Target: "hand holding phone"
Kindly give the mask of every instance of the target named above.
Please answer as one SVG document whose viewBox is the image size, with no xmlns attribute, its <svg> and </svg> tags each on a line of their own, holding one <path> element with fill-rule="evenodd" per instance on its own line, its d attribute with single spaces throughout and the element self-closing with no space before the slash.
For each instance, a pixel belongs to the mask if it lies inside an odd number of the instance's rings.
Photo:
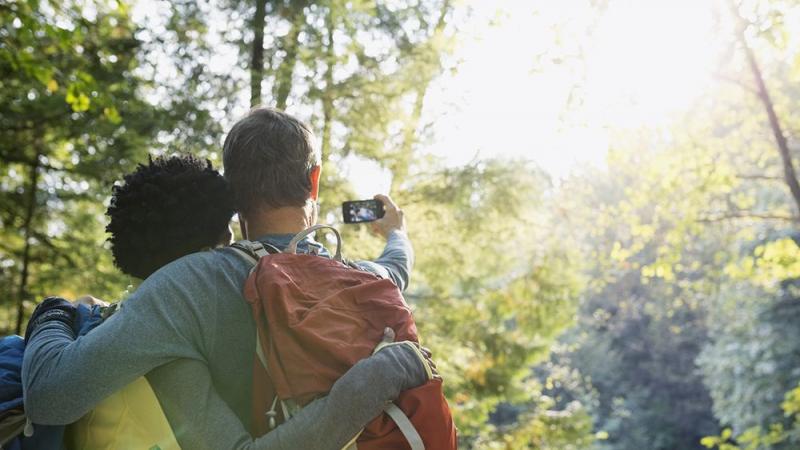
<svg viewBox="0 0 800 450">
<path fill-rule="evenodd" d="M 371 222 L 371 227 L 373 232 L 382 236 L 387 239 L 391 232 L 396 230 L 404 233 L 406 228 L 404 214 L 402 210 L 394 202 L 391 198 L 385 195 L 378 194 L 372 200 L 352 201 L 343 203 L 343 214 L 345 223 L 356 223 Z M 366 211 L 361 208 L 365 208 L 371 211 Z"/>
</svg>

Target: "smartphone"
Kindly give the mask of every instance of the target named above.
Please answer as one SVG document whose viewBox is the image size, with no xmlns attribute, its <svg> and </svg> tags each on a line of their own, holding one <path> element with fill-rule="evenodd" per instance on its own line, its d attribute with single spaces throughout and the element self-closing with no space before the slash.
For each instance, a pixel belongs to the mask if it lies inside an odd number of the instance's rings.
<svg viewBox="0 0 800 450">
<path fill-rule="evenodd" d="M 377 220 L 384 216 L 385 212 L 383 203 L 377 200 L 372 199 L 368 200 L 348 201 L 342 203 L 342 210 L 344 223 L 349 224 L 369 222 Z"/>
</svg>

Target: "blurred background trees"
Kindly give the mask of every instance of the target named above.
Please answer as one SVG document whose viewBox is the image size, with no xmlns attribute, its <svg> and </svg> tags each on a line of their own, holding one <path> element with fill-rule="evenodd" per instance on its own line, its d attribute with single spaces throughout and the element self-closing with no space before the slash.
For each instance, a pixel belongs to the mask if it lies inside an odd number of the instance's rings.
<svg viewBox="0 0 800 450">
<path fill-rule="evenodd" d="M 119 277 L 99 278 L 93 274 L 95 267 L 110 273 L 108 253 L 101 248 L 103 225 L 98 219 L 111 186 L 119 175 L 108 167 L 130 170 L 135 162 L 143 160 L 164 114 L 163 110 L 140 99 L 140 86 L 146 82 L 135 75 L 140 45 L 134 34 L 134 26 L 122 8 L 99 11 L 90 19 L 78 5 L 31 2 L 13 2 L 0 7 L 3 43 L 0 47 L 1 98 L 0 105 L 0 132 L 2 139 L 0 179 L 1 184 L 3 262 L 0 274 L 2 295 L 9 307 L 6 318 L 8 330 L 19 332 L 24 318 L 24 303 L 55 289 L 71 292 L 78 287 L 106 290 L 119 283 Z"/>
<path fill-rule="evenodd" d="M 781 0 L 715 1 L 714 30 L 725 45 L 713 68 L 717 81 L 688 107 L 657 125 L 609 128 L 609 150 L 602 165 L 575 168 L 569 175 L 556 176 L 526 159 L 495 156 L 495 149 L 454 149 L 478 156 L 455 165 L 429 152 L 434 133 L 436 87 L 462 66 L 458 50 L 476 3 L 458 1 L 290 0 L 61 1 L 17 0 L 0 3 L 0 325 L 6 333 L 18 332 L 36 301 L 49 293 L 119 298 L 139 282 L 115 272 L 105 241 L 103 213 L 114 182 L 150 155 L 190 151 L 218 163 L 224 131 L 252 104 L 282 107 L 312 124 L 323 151 L 324 171 L 323 218 L 337 224 L 339 202 L 357 197 L 355 166 L 378 174 L 409 217 L 409 231 L 418 253 L 409 295 L 425 342 L 436 353 L 465 449 L 792 449 L 800 447 L 800 263 L 797 196 L 798 118 L 792 106 L 800 97 L 800 38 L 796 31 L 800 6 Z M 554 19 L 543 50 L 530 69 L 567 78 L 572 87 L 561 112 L 565 127 L 583 120 L 593 87 L 588 63 L 601 21 L 624 1 L 573 1 L 568 19 Z M 348 255 L 371 258 L 381 247 L 363 226 L 344 229 Z M 540 98 L 500 99 L 507 108 Z M 503 15 L 478 19 L 503 27 Z"/>
</svg>

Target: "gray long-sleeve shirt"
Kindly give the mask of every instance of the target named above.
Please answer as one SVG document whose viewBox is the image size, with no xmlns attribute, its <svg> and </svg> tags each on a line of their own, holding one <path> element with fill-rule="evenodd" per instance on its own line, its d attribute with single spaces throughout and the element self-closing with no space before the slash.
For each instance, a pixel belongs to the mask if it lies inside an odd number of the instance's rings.
<svg viewBox="0 0 800 450">
<path fill-rule="evenodd" d="M 28 343 L 23 364 L 23 378 L 26 412 L 35 423 L 64 424 L 77 420 L 103 398 L 142 375 L 146 374 L 181 445 L 186 448 L 339 449 L 400 392 L 425 381 L 424 370 L 412 353 L 402 347 L 390 348 L 360 362 L 336 383 L 327 397 L 313 402 L 290 421 L 256 441 L 249 436 L 253 357 L 255 350 L 255 328 L 248 305 L 240 295 L 251 264 L 229 248 L 189 255 L 169 264 L 148 278 L 114 315 L 88 335 L 75 339 L 71 330 L 60 322 L 44 323 Z M 362 267 L 392 279 L 402 288 L 406 287 L 413 257 L 410 243 L 403 233 L 394 232 L 390 236 L 385 251 L 374 263 L 362 262 Z M 283 248 L 288 242 L 289 236 L 268 236 L 261 240 Z M 306 240 L 300 247 L 318 245 Z"/>
</svg>

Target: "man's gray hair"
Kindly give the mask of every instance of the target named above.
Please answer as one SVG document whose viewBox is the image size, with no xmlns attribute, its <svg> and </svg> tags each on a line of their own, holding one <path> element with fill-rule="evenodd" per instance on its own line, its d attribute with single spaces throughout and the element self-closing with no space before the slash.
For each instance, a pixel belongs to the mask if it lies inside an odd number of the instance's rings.
<svg viewBox="0 0 800 450">
<path fill-rule="evenodd" d="M 320 155 L 315 149 L 313 133 L 307 125 L 290 115 L 272 108 L 259 107 L 250 111 L 248 115 L 235 124 L 226 137 L 223 148 L 224 176 L 229 181 L 236 203 L 236 209 L 245 214 L 259 210 L 289 206 L 303 206 L 310 196 L 311 190 L 310 174 L 313 167 L 320 164 Z"/>
</svg>

